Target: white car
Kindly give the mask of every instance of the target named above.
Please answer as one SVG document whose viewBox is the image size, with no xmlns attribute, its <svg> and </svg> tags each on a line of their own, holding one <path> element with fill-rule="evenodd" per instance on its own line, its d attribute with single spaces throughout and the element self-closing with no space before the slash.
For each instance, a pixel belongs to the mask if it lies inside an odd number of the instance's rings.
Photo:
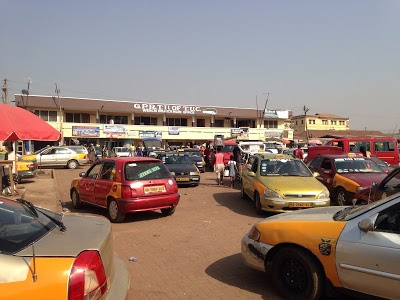
<svg viewBox="0 0 400 300">
<path fill-rule="evenodd" d="M 113 148 L 112 149 L 112 153 L 114 157 L 126 157 L 131 156 L 131 152 L 129 148 L 125 147 L 115 147 Z"/>
</svg>

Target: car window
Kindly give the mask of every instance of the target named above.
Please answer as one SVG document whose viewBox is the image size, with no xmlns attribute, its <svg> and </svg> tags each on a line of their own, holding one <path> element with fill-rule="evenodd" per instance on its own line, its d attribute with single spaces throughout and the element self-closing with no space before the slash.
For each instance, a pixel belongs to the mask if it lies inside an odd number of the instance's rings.
<svg viewBox="0 0 400 300">
<path fill-rule="evenodd" d="M 318 169 L 320 165 L 322 158 L 320 157 L 318 157 L 316 158 L 310 162 L 310 167 L 313 168 Z"/>
<path fill-rule="evenodd" d="M 392 141 L 376 141 L 378 142 L 374 142 L 374 148 L 375 152 L 391 152 L 395 151 L 395 149 L 394 142 Z"/>
<path fill-rule="evenodd" d="M 29 209 L 17 202 L 13 201 L 2 200 L 0 203 L 0 253 L 8 254 L 12 254 L 22 250 L 44 236 L 56 226 L 52 221 L 41 213 L 39 207 L 37 210 L 38 216 L 33 216 L 31 211 Z M 51 215 L 57 218 L 58 214 Z"/>
<path fill-rule="evenodd" d="M 332 170 L 332 164 L 330 160 L 331 159 L 326 158 L 324 159 L 323 160 L 321 164 L 321 169 L 328 170 Z"/>
<path fill-rule="evenodd" d="M 57 148 L 56 150 L 56 154 L 69 154 L 71 153 L 70 150 L 63 148 Z"/>
<path fill-rule="evenodd" d="M 104 162 L 102 170 L 100 175 L 100 179 L 105 180 L 114 180 L 116 172 L 116 168 L 115 163 L 110 161 L 105 161 L 107 162 Z"/>
<path fill-rule="evenodd" d="M 366 151 L 370 151 L 371 147 L 371 143 L 366 141 L 362 141 L 352 142 L 350 140 L 349 145 L 349 152 L 360 152 L 360 148 L 363 146 L 365 147 Z"/>
<path fill-rule="evenodd" d="M 334 159 L 335 168 L 337 173 L 383 173 L 382 169 L 371 160 L 370 159 L 358 158 L 336 158 L 338 159 Z"/>
<path fill-rule="evenodd" d="M 91 169 L 89 169 L 86 177 L 89 178 L 93 179 L 97 178 L 98 175 L 101 169 L 102 164 L 101 163 L 97 163 L 99 164 L 95 164 Z"/>
<path fill-rule="evenodd" d="M 44 151 L 42 155 L 52 155 L 56 154 L 56 149 L 54 148 L 52 149 L 50 149 L 46 151 Z"/>
<path fill-rule="evenodd" d="M 168 169 L 164 165 L 163 163 L 156 161 L 158 162 L 129 162 L 125 163 L 124 170 L 125 181 L 146 180 L 157 179 L 168 178 L 172 178 L 172 176 Z"/>
<path fill-rule="evenodd" d="M 375 225 L 375 231 L 379 231 L 393 233 L 400 234 L 400 204 L 393 206 L 386 210 L 380 213 L 379 214 L 376 220 Z"/>
<path fill-rule="evenodd" d="M 396 175 L 392 177 L 389 181 L 385 183 L 385 190 L 392 190 L 399 189 L 400 187 L 400 173 L 397 173 Z"/>
<path fill-rule="evenodd" d="M 257 171 L 258 167 L 258 163 L 259 159 L 256 157 L 252 165 L 251 171 L 252 170 L 255 174 Z"/>
</svg>

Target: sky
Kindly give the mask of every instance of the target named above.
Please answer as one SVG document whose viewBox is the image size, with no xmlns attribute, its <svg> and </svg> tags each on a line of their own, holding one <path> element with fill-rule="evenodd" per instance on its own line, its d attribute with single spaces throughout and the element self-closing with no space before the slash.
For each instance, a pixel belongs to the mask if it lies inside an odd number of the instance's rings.
<svg viewBox="0 0 400 300">
<path fill-rule="evenodd" d="M 337 0 L 333 1 L 307 0 L 241 1 L 229 0 L 108 1 L 0 0 L 1 14 L 0 79 L 9 79 L 9 98 L 27 88 L 28 78 L 31 78 L 30 95 L 55 95 L 55 82 L 60 90 L 60 96 L 160 103 L 251 108 L 263 108 L 268 95 L 267 109 L 290 109 L 296 115 L 303 114 L 304 105 L 309 109 L 308 114 L 329 113 L 350 118 L 350 129 L 377 130 L 387 133 L 400 132 L 399 106 L 400 91 L 400 0 Z"/>
</svg>

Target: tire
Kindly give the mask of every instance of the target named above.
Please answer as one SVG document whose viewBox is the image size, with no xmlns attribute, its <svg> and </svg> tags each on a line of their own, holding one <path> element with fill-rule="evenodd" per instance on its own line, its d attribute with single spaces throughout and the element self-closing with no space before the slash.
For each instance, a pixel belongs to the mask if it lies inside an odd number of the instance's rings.
<svg viewBox="0 0 400 300">
<path fill-rule="evenodd" d="M 78 166 L 78 162 L 75 160 L 70 160 L 69 162 L 68 160 L 67 167 L 69 169 L 76 169 Z"/>
<path fill-rule="evenodd" d="M 125 213 L 121 213 L 119 209 L 118 204 L 115 199 L 114 200 L 113 198 L 108 201 L 108 216 L 110 221 L 114 223 L 119 223 L 123 221 L 125 217 Z"/>
<path fill-rule="evenodd" d="M 308 299 L 312 300 L 319 299 L 324 294 L 325 280 L 325 276 L 314 257 L 313 257 L 303 249 L 290 247 L 286 247 L 279 250 L 273 258 L 271 267 L 272 279 L 274 286 L 276 286 L 279 292 L 283 295 L 285 299 Z"/>
<path fill-rule="evenodd" d="M 80 209 L 82 206 L 82 201 L 81 203 L 79 194 L 76 189 L 73 189 L 71 193 L 71 195 L 72 205 L 74 209 Z"/>
<path fill-rule="evenodd" d="M 255 192 L 254 199 L 254 203 L 257 214 L 261 215 L 265 213 L 264 212 L 262 209 L 260 201 L 260 197 L 258 193 L 259 192 Z"/>
<path fill-rule="evenodd" d="M 176 206 L 174 207 L 169 208 L 161 209 L 162 214 L 165 216 L 169 216 L 173 214 L 174 214 L 175 210 L 176 210 Z"/>
<path fill-rule="evenodd" d="M 340 206 L 348 205 L 347 204 L 348 199 L 347 194 L 347 193 L 345 189 L 341 187 L 340 187 L 336 189 L 336 203 Z"/>
<path fill-rule="evenodd" d="M 243 199 L 247 199 L 245 200 L 249 199 L 249 198 L 245 191 L 244 192 L 244 188 L 242 184 L 241 187 L 241 198 Z"/>
</svg>

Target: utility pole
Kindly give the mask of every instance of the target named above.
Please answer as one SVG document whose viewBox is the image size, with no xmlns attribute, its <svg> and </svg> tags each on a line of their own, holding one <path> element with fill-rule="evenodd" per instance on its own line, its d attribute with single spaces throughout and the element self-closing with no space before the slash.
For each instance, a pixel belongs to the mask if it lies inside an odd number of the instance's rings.
<svg viewBox="0 0 400 300">
<path fill-rule="evenodd" d="M 4 79 L 4 83 L 2 89 L 3 93 L 2 97 L 3 101 L 4 104 L 8 104 L 8 80 L 6 79 Z"/>
<path fill-rule="evenodd" d="M 63 144 L 64 137 L 63 136 L 63 114 L 60 100 L 59 93 L 60 95 L 60 90 L 57 85 L 57 83 L 55 83 L 55 93 L 57 94 L 58 104 L 59 111 L 60 115 L 60 130 L 61 138 L 59 142 L 60 146 L 64 145 Z"/>
<path fill-rule="evenodd" d="M 305 118 L 305 126 L 306 132 L 307 146 L 309 142 L 308 128 L 307 123 L 307 113 L 309 110 L 309 108 L 304 105 L 303 109 Z"/>
</svg>

